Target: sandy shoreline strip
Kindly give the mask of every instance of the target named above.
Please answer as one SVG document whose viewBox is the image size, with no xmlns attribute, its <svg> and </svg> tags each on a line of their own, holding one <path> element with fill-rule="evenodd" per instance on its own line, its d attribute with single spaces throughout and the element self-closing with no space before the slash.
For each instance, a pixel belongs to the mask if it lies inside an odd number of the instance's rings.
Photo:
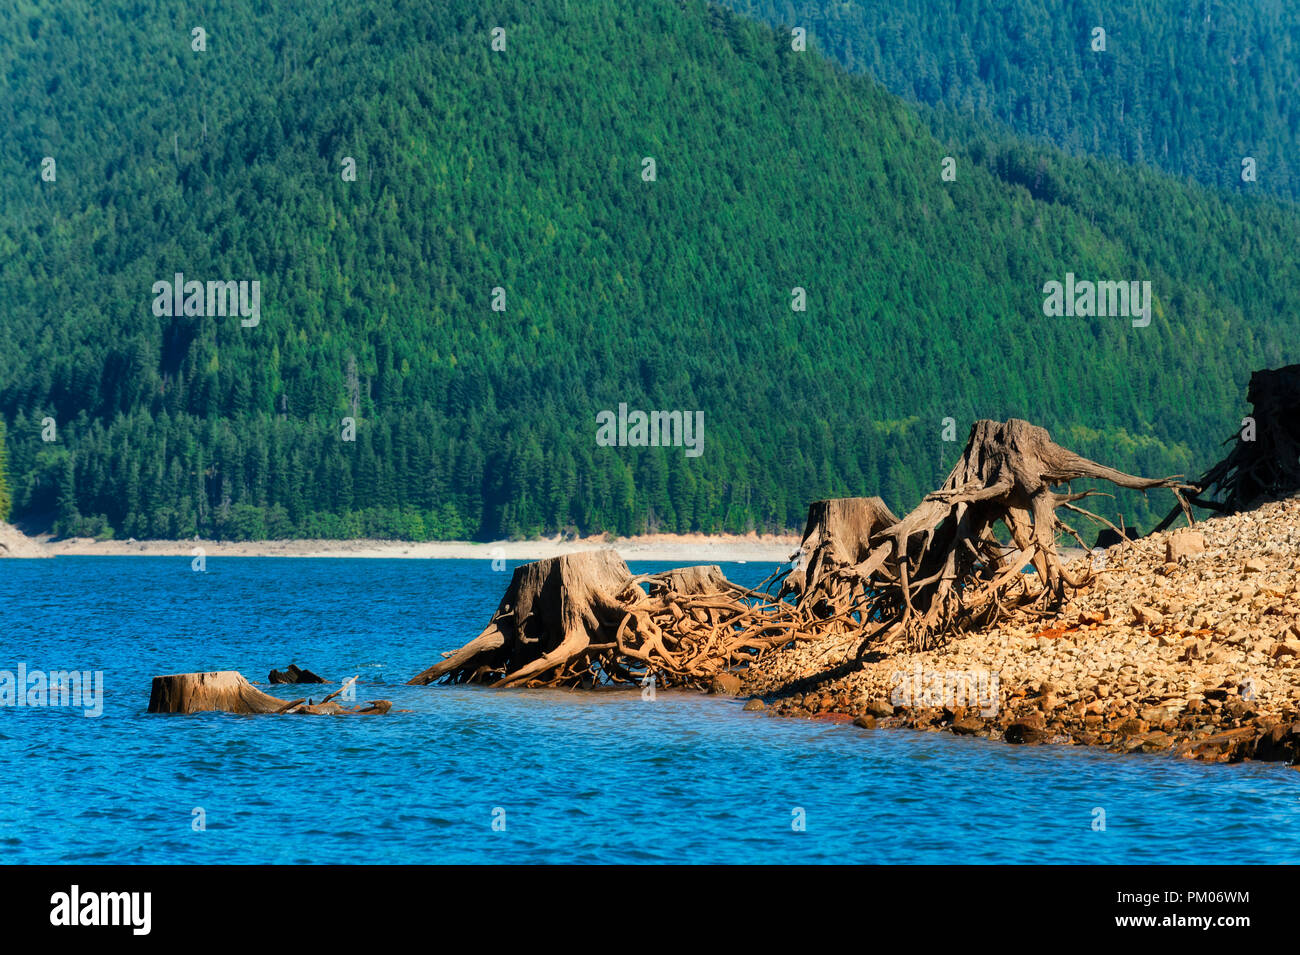
<svg viewBox="0 0 1300 955">
<path fill-rule="evenodd" d="M 528 561 L 586 550 L 613 548 L 627 561 L 656 561 L 702 563 L 753 562 L 783 563 L 799 548 L 799 535 L 658 534 L 619 538 L 597 535 L 581 539 L 551 538 L 486 542 L 454 541 L 417 542 L 368 539 L 349 540 L 307 539 L 251 541 L 177 540 L 97 540 L 89 538 L 54 539 L 25 536 L 12 525 L 0 524 L 0 557 L 31 558 L 66 556 L 148 556 L 191 557 L 196 546 L 203 549 L 205 556 L 266 557 L 446 559 Z M 1062 548 L 1067 561 L 1082 552 L 1071 548 Z"/>
<path fill-rule="evenodd" d="M 799 546 L 795 535 L 663 535 L 610 539 L 602 535 L 576 540 L 549 539 L 487 542 L 413 542 L 374 540 L 288 540 L 229 542 L 200 540 L 178 541 L 126 541 L 77 538 L 53 541 L 26 538 L 21 553 L 16 546 L 12 556 L 156 556 L 191 557 L 195 548 L 202 548 L 206 557 L 309 557 L 447 559 L 527 561 L 585 550 L 612 548 L 627 561 L 674 561 L 712 563 L 745 561 L 778 563 L 787 559 Z"/>
</svg>

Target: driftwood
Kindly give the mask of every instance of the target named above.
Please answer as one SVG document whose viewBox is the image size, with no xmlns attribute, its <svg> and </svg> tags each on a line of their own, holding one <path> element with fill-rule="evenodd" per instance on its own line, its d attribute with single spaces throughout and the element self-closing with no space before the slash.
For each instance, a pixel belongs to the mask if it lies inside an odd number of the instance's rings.
<svg viewBox="0 0 1300 955">
<path fill-rule="evenodd" d="M 291 664 L 283 671 L 273 669 L 270 673 L 267 681 L 271 684 L 322 684 L 329 681 L 310 670 L 301 669 L 293 664 Z"/>
<path fill-rule="evenodd" d="M 1188 498 L 1192 504 L 1223 514 L 1239 511 L 1264 498 L 1290 494 L 1300 490 L 1300 363 L 1277 369 L 1254 371 L 1246 395 L 1252 406 L 1253 429 L 1246 425 L 1223 443 L 1234 445 L 1227 455 L 1192 485 L 1194 493 Z M 1179 510 L 1175 508 L 1154 530 L 1164 530 L 1178 518 Z"/>
<path fill-rule="evenodd" d="M 1013 609 L 1036 606 L 1046 610 L 1059 604 L 1067 591 L 1084 587 L 1092 579 L 1089 567 L 1067 570 L 1055 544 L 1060 533 L 1070 534 L 1086 549 L 1083 539 L 1056 515 L 1061 507 L 1117 529 L 1107 521 L 1075 504 L 1098 491 L 1058 492 L 1052 489 L 1080 479 L 1100 480 L 1130 489 L 1170 488 L 1188 514 L 1178 477 L 1151 479 L 1125 474 L 1082 457 L 1053 443 L 1046 430 L 1019 419 L 1002 422 L 981 419 L 973 426 L 961 458 L 942 485 L 900 520 L 876 497 L 814 503 L 810 509 L 799 568 L 778 580 L 781 595 L 794 594 L 800 614 L 808 620 L 838 621 L 843 631 L 860 637 L 859 657 L 873 641 L 900 638 L 924 646 L 949 634 L 985 625 Z M 1005 543 L 996 534 L 1000 524 Z"/>
<path fill-rule="evenodd" d="M 367 706 L 347 709 L 332 701 L 354 681 L 355 677 L 319 703 L 313 703 L 307 698 L 285 701 L 258 690 L 236 671 L 212 671 L 158 676 L 153 678 L 148 713 L 190 713 L 215 711 L 243 714 L 367 715 L 388 713 L 392 702 L 383 700 L 369 701 Z"/>
<path fill-rule="evenodd" d="M 690 567 L 636 577 L 613 551 L 589 551 L 545 559 L 516 567 L 508 589 L 487 627 L 475 639 L 410 680 L 419 686 L 441 680 L 456 683 L 486 683 L 496 686 L 590 686 L 599 683 L 633 683 L 654 675 L 658 685 L 707 687 L 720 671 L 750 662 L 772 648 L 790 642 L 796 625 L 794 614 L 770 603 L 764 595 L 730 583 L 716 566 Z"/>
</svg>

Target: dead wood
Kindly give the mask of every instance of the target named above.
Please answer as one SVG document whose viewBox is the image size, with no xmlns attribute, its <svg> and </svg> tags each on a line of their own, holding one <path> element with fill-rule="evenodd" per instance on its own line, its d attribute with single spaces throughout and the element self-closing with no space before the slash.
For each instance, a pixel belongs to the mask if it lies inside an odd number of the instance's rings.
<svg viewBox="0 0 1300 955">
<path fill-rule="evenodd" d="M 1223 443 L 1233 445 L 1229 453 L 1192 485 L 1194 492 L 1189 498 L 1191 503 L 1219 513 L 1230 513 L 1246 509 L 1263 499 L 1292 494 L 1300 490 L 1300 364 L 1252 372 L 1246 398 L 1252 405 L 1251 419 Z M 1156 531 L 1167 529 L 1181 512 L 1175 509 L 1157 526 Z"/>
<path fill-rule="evenodd" d="M 773 584 L 778 586 L 777 599 L 793 596 L 805 627 L 821 622 L 829 625 L 819 628 L 822 634 L 835 628 L 841 632 L 858 629 L 862 622 L 855 611 L 874 590 L 870 577 L 883 560 L 883 544 L 873 545 L 872 539 L 879 531 L 896 523 L 898 519 L 879 497 L 820 500 L 810 504 L 800 548 L 791 558 L 794 566 L 776 577 Z"/>
<path fill-rule="evenodd" d="M 710 686 L 717 675 L 794 640 L 836 635 L 859 641 L 859 657 L 873 641 L 903 638 L 924 646 L 946 635 L 988 623 L 1016 608 L 1051 609 L 1092 578 L 1088 565 L 1067 569 L 1056 547 L 1059 534 L 1068 533 L 1084 547 L 1083 539 L 1056 514 L 1062 508 L 1113 528 L 1110 522 L 1076 504 L 1097 491 L 1071 492 L 1067 485 L 1074 480 L 1096 480 L 1135 490 L 1170 488 L 1185 508 L 1178 478 L 1143 478 L 1111 469 L 1054 444 L 1045 430 L 1018 419 L 1001 422 L 982 420 L 973 425 L 961 458 L 942 485 L 901 520 L 878 498 L 835 499 L 812 503 L 796 565 L 765 582 L 775 597 L 730 583 L 716 566 L 692 567 L 635 577 L 613 551 L 594 551 L 556 557 L 519 566 L 494 615 L 482 633 L 409 681 L 421 685 L 439 680 L 507 686 L 578 686 L 639 681 L 653 674 L 661 685 Z"/>
<path fill-rule="evenodd" d="M 541 560 L 519 566 L 488 626 L 476 638 L 409 681 L 420 686 L 439 680 L 456 683 L 487 683 L 493 686 L 590 686 L 600 683 L 641 682 L 653 675 L 660 686 L 708 686 L 719 671 L 747 663 L 793 637 L 794 614 L 771 604 L 764 595 L 730 583 L 717 566 L 689 567 L 635 577 L 613 551 L 588 551 Z"/>
<path fill-rule="evenodd" d="M 973 426 L 961 457 L 941 487 L 900 520 L 877 497 L 815 502 L 811 507 L 799 556 L 801 565 L 780 582 L 779 596 L 793 595 L 805 629 L 853 634 L 860 640 L 859 657 L 872 642 L 902 638 L 923 647 L 952 633 L 988 624 L 1015 608 L 1058 605 L 1067 592 L 1087 585 L 1092 575 L 1087 566 L 1067 569 L 1056 547 L 1059 534 L 1067 533 L 1084 546 L 1082 538 L 1056 515 L 1061 507 L 1106 525 L 1110 523 L 1074 503 L 1098 491 L 1053 490 L 1078 479 L 1101 480 L 1129 489 L 1171 488 L 1177 497 L 1182 486 L 1176 477 L 1149 479 L 1126 474 L 1082 457 L 1054 443 L 1045 430 L 1017 418 L 1002 422 L 981 419 Z"/>
<path fill-rule="evenodd" d="M 302 669 L 291 663 L 284 671 L 272 669 L 267 680 L 271 684 L 299 684 L 314 683 L 318 684 L 329 682 L 310 670 Z"/>
<path fill-rule="evenodd" d="M 368 707 L 347 709 L 331 701 L 343 688 L 316 704 L 305 698 L 285 701 L 256 689 L 240 673 L 233 671 L 210 671 L 153 677 L 148 713 L 189 713 L 217 711 L 241 714 L 285 714 L 340 715 L 386 713 L 392 705 L 386 701 L 372 701 Z"/>
</svg>

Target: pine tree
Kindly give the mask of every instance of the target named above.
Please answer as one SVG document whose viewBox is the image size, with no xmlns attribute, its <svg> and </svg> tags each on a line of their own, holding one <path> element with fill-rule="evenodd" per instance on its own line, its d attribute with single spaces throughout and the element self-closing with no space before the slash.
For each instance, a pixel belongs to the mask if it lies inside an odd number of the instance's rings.
<svg viewBox="0 0 1300 955">
<path fill-rule="evenodd" d="M 7 475 L 7 453 L 5 444 L 6 434 L 6 427 L 4 421 L 0 418 L 0 521 L 7 521 L 11 510 L 12 500 Z"/>
</svg>

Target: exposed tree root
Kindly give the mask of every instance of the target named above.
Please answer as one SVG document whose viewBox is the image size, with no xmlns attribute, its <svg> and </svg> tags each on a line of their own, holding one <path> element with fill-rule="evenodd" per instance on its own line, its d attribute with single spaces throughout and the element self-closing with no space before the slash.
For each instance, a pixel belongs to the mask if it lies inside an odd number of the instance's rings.
<svg viewBox="0 0 1300 955">
<path fill-rule="evenodd" d="M 508 686 L 573 686 L 635 682 L 654 674 L 661 685 L 708 686 L 718 672 L 754 661 L 761 654 L 795 640 L 839 635 L 859 643 L 858 657 L 875 641 L 905 639 L 921 646 L 956 632 L 988 624 L 1013 610 L 1046 613 L 1092 578 L 1087 566 L 1067 570 L 1055 543 L 1066 532 L 1087 549 L 1081 537 L 1056 515 L 1063 508 L 1119 530 L 1075 503 L 1100 491 L 1052 490 L 1079 479 L 1101 480 L 1130 489 L 1170 488 L 1190 518 L 1177 477 L 1151 479 L 1125 474 L 1082 457 L 1053 443 L 1045 430 L 1021 420 L 975 422 L 959 462 L 942 485 L 901 520 L 877 497 L 828 500 L 812 503 L 796 566 L 775 574 L 764 585 L 778 588 L 775 598 L 732 584 L 716 566 L 690 567 L 635 578 L 613 551 L 594 551 L 551 558 L 520 566 L 485 631 L 409 682 L 422 685 L 438 680 Z M 1006 544 L 994 531 L 1001 523 Z"/>
<path fill-rule="evenodd" d="M 1300 490 L 1300 363 L 1277 369 L 1266 369 L 1253 372 L 1246 397 L 1252 406 L 1253 429 L 1248 423 L 1224 442 L 1234 444 L 1229 453 L 1192 485 L 1191 503 L 1221 513 L 1239 511 L 1264 498 L 1289 494 Z M 1175 521 L 1180 511 L 1174 509 L 1154 530 L 1164 530 Z"/>
<path fill-rule="evenodd" d="M 1105 480 L 1117 486 L 1141 490 L 1167 486 L 1178 496 L 1182 487 L 1177 478 L 1149 479 L 1129 475 L 1093 462 L 1056 445 L 1045 430 L 1016 418 L 1002 423 L 983 419 L 974 424 L 961 458 L 941 487 L 900 520 L 876 497 L 817 502 L 811 505 L 801 551 L 803 568 L 789 572 L 779 594 L 794 594 L 806 626 L 835 624 L 860 638 L 859 657 L 873 642 L 903 638 L 922 647 L 951 633 L 987 625 L 1013 609 L 1057 606 L 1068 591 L 1087 585 L 1092 574 L 1087 567 L 1067 571 L 1055 545 L 1059 533 L 1068 533 L 1086 548 L 1080 536 L 1056 515 L 1061 507 L 1103 524 L 1110 523 L 1074 503 L 1097 492 L 1060 493 L 1052 489 L 1079 479 Z M 1008 543 L 1001 543 L 994 530 L 1001 523 Z"/>
<path fill-rule="evenodd" d="M 765 586 L 778 586 L 777 600 L 793 595 L 802 627 L 820 636 L 859 633 L 868 620 L 864 613 L 880 609 L 877 590 L 871 575 L 882 565 L 882 552 L 871 541 L 878 532 L 897 523 L 898 519 L 879 497 L 820 500 L 810 504 L 800 548 L 792 558 L 796 565 L 765 582 Z"/>
<path fill-rule="evenodd" d="M 716 566 L 681 568 L 657 574 L 634 577 L 620 557 L 610 551 L 591 551 L 546 559 L 519 566 L 491 622 L 477 638 L 409 681 L 415 685 L 437 681 L 487 683 L 493 686 L 589 686 L 599 683 L 637 683 L 654 674 L 658 685 L 707 687 L 718 672 L 753 661 L 761 654 L 794 638 L 797 622 L 794 611 L 767 602 L 764 595 L 732 584 Z"/>
</svg>

